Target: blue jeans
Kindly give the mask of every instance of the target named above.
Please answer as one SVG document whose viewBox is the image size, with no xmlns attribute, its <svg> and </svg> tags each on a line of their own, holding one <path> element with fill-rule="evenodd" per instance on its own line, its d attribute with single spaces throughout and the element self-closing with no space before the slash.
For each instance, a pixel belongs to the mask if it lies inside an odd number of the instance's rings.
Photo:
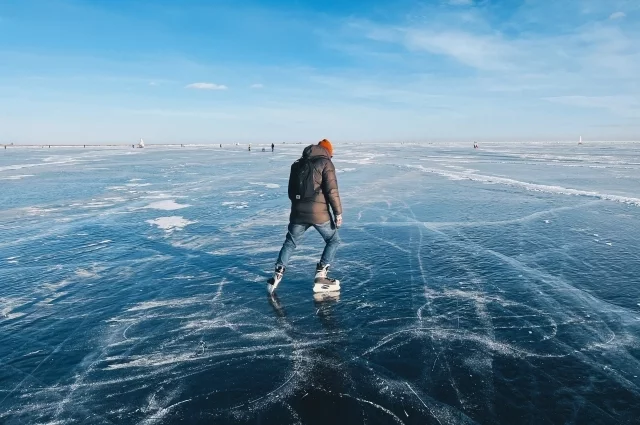
<svg viewBox="0 0 640 425">
<path fill-rule="evenodd" d="M 312 226 L 318 231 L 323 238 L 326 244 L 320 262 L 324 265 L 329 265 L 333 260 L 340 241 L 337 229 L 332 221 L 320 224 L 298 224 L 290 223 L 288 227 L 288 232 L 284 243 L 280 252 L 275 266 L 282 265 L 286 267 L 293 252 L 301 240 L 306 230 Z"/>
</svg>

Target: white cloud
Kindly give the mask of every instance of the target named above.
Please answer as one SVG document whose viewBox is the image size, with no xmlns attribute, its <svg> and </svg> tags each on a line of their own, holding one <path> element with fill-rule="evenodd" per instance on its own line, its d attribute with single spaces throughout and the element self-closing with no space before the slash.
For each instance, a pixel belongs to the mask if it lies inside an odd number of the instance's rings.
<svg viewBox="0 0 640 425">
<path fill-rule="evenodd" d="M 264 88 L 264 85 L 259 83 L 255 84 L 252 84 L 250 87 L 254 89 L 259 89 Z"/>
<path fill-rule="evenodd" d="M 615 12 L 610 15 L 609 19 L 612 20 L 620 19 L 626 17 L 626 14 L 623 12 Z"/>
<path fill-rule="evenodd" d="M 623 95 L 603 96 L 581 96 L 561 96 L 544 98 L 549 102 L 572 106 L 587 108 L 595 108 L 606 109 L 620 116 L 627 117 L 636 117 L 640 116 L 640 104 L 635 97 Z"/>
<path fill-rule="evenodd" d="M 435 32 L 411 29 L 406 31 L 404 43 L 407 48 L 414 50 L 424 50 L 431 53 L 449 56 L 461 63 L 481 70 L 504 70 L 512 67 L 510 62 L 516 53 L 511 45 L 498 36 L 476 35 L 463 32 Z"/>
<path fill-rule="evenodd" d="M 158 84 L 157 82 L 153 81 L 149 82 L 149 85 L 152 86 L 157 86 Z"/>
<path fill-rule="evenodd" d="M 187 88 L 191 89 L 208 90 L 226 90 L 229 88 L 226 86 L 213 83 L 198 82 L 200 83 L 193 83 L 186 86 L 184 87 Z"/>
</svg>

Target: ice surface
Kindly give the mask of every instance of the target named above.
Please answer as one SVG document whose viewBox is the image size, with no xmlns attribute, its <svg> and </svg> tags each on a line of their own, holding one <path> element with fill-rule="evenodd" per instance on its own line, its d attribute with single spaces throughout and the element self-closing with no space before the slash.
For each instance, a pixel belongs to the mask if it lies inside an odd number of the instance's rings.
<svg viewBox="0 0 640 425">
<path fill-rule="evenodd" d="M 344 209 L 343 241 L 332 269 L 344 288 L 337 297 L 312 294 L 313 272 L 324 244 L 312 229 L 294 255 L 275 299 L 266 297 L 264 286 L 285 236 L 289 207 L 286 190 L 290 164 L 300 155 L 304 145 L 278 145 L 275 152 L 247 152 L 244 146 L 125 149 L 8 149 L 0 152 L 0 423 L 158 423 L 242 423 L 553 424 L 636 423 L 640 409 L 640 144 L 483 144 L 479 150 L 457 144 L 337 145 L 335 161 Z"/>
</svg>

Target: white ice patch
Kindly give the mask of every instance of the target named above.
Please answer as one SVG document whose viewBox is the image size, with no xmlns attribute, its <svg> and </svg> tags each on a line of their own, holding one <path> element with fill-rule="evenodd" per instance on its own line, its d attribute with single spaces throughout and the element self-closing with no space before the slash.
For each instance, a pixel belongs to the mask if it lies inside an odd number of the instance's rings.
<svg viewBox="0 0 640 425">
<path fill-rule="evenodd" d="M 0 315 L 0 319 L 3 319 L 10 320 L 18 318 L 23 316 L 27 313 L 17 312 L 19 313 L 8 313 L 4 315 Z"/>
<path fill-rule="evenodd" d="M 531 183 L 503 177 L 476 174 L 467 172 L 458 172 L 424 167 L 420 165 L 416 166 L 409 165 L 408 168 L 415 168 L 425 172 L 439 175 L 447 178 L 451 180 L 468 180 L 491 184 L 500 184 L 512 187 L 518 187 L 529 191 L 578 196 L 583 196 L 640 206 L 640 198 L 631 197 L 602 193 L 594 191 L 581 190 L 556 186 Z"/>
<path fill-rule="evenodd" d="M 99 277 L 98 273 L 103 270 L 104 270 L 104 267 L 91 267 L 91 269 L 90 270 L 79 268 L 75 270 L 75 275 L 82 278 L 94 278 Z M 97 245 L 111 242 L 109 241 L 103 241 L 101 242 L 94 245 Z"/>
<path fill-rule="evenodd" d="M 159 228 L 164 230 L 168 232 L 175 230 L 180 230 L 188 225 L 193 224 L 198 222 L 196 221 L 190 221 L 182 217 L 178 216 L 171 216 L 169 217 L 162 217 L 152 220 L 147 220 L 146 222 L 152 225 L 156 225 Z"/>
<path fill-rule="evenodd" d="M 77 161 L 74 159 L 70 159 L 65 161 L 53 161 L 49 162 L 37 163 L 19 164 L 7 166 L 0 167 L 0 171 L 17 170 L 28 168 L 44 166 L 51 165 L 59 165 L 71 163 Z"/>
<path fill-rule="evenodd" d="M 164 200 L 160 201 L 154 202 L 143 208 L 171 211 L 189 207 L 192 205 L 186 204 L 179 204 L 172 200 Z"/>
<path fill-rule="evenodd" d="M 26 299 L 18 298 L 8 298 L 0 297 L 0 320 L 4 319 L 9 320 L 17 318 L 25 315 L 25 313 L 19 312 L 13 312 L 13 310 L 22 306 L 28 301 Z"/>
<path fill-rule="evenodd" d="M 238 202 L 228 201 L 222 203 L 222 206 L 226 206 L 230 208 L 231 209 L 241 209 L 248 208 L 248 203 L 246 202 Z"/>
<path fill-rule="evenodd" d="M 125 186 L 130 187 L 142 187 L 149 186 L 152 184 L 150 183 L 126 183 Z"/>
<path fill-rule="evenodd" d="M 159 191 L 149 191 L 147 192 L 148 194 L 140 198 L 145 199 L 165 199 L 175 197 L 181 197 L 179 196 L 172 195 L 164 193 L 163 193 Z"/>
<path fill-rule="evenodd" d="M 242 196 L 255 193 L 255 191 L 251 190 L 239 190 L 235 191 L 231 191 L 225 192 L 228 194 L 226 195 L 235 196 Z"/>
<path fill-rule="evenodd" d="M 341 168 L 336 170 L 336 173 L 351 172 L 356 171 L 356 168 Z"/>
<path fill-rule="evenodd" d="M 98 208 L 109 207 L 114 205 L 113 203 L 105 202 L 91 202 L 83 205 L 75 204 L 71 205 L 74 206 L 80 206 L 83 208 Z"/>
<path fill-rule="evenodd" d="M 256 185 L 264 186 L 264 187 L 272 189 L 279 188 L 280 186 L 280 185 L 272 183 L 256 182 L 249 182 L 249 184 Z"/>
<path fill-rule="evenodd" d="M 36 176 L 31 174 L 29 175 L 17 175 L 6 177 L 0 178 L 0 180 L 19 180 L 27 177 L 31 177 Z"/>
<path fill-rule="evenodd" d="M 129 312 L 141 311 L 146 310 L 162 307 L 177 308 L 195 304 L 202 302 L 202 300 L 195 298 L 187 298 L 183 299 L 177 299 L 157 301 L 150 301 L 142 302 L 126 310 Z"/>
<path fill-rule="evenodd" d="M 27 207 L 23 209 L 27 215 L 34 215 L 32 216 L 39 215 L 45 215 L 49 213 L 58 210 L 54 208 L 45 208 L 31 207 Z"/>
</svg>

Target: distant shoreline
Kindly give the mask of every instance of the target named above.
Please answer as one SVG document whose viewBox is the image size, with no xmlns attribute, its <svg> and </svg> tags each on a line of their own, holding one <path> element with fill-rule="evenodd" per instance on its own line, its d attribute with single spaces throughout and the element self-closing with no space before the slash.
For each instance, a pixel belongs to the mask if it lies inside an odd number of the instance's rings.
<svg viewBox="0 0 640 425">
<path fill-rule="evenodd" d="M 175 147 L 180 148 L 195 147 L 220 148 L 247 147 L 250 145 L 256 147 L 271 147 L 271 142 L 260 143 L 250 142 L 238 143 L 186 143 L 182 144 L 178 143 L 155 143 L 147 144 L 142 148 L 139 147 L 137 143 L 125 144 L 120 143 L 116 144 L 100 144 L 96 143 L 80 144 L 4 144 L 0 143 L 0 149 L 4 150 L 10 148 L 82 148 L 117 148 L 138 149 L 147 149 L 155 147 Z M 484 146 L 509 145 L 519 146 L 534 145 L 570 145 L 583 146 L 595 145 L 602 146 L 608 144 L 639 144 L 640 140 L 634 141 L 627 140 L 615 141 L 583 141 L 581 145 L 576 141 L 569 140 L 567 141 L 490 141 L 478 142 L 480 149 Z M 345 142 L 340 145 L 362 146 L 365 145 L 422 145 L 426 146 L 449 145 L 473 145 L 473 142 L 451 141 L 426 141 L 422 142 Z M 312 142 L 282 142 L 274 143 L 276 147 L 298 145 L 306 145 Z"/>
<path fill-rule="evenodd" d="M 83 148 L 87 147 L 102 148 L 110 147 L 131 148 L 139 148 L 137 143 L 51 143 L 26 143 L 22 144 L 0 143 L 0 147 L 15 148 L 46 148 L 50 147 L 63 148 Z M 217 143 L 147 143 L 142 149 L 157 146 L 191 147 L 195 146 L 216 147 L 250 146 L 267 146 L 271 147 L 271 142 L 245 142 L 223 143 L 215 142 Z M 431 141 L 417 142 L 413 141 L 401 142 L 377 142 L 342 142 L 341 145 L 466 145 L 468 144 L 473 145 L 474 141 Z M 574 140 L 538 140 L 534 141 L 475 141 L 480 145 L 542 145 L 565 144 L 580 146 L 578 142 Z M 640 140 L 583 140 L 581 145 L 600 145 L 610 143 L 620 144 L 627 143 L 640 143 Z M 312 141 L 304 142 L 273 142 L 274 146 L 291 145 L 305 145 L 312 144 Z"/>
<path fill-rule="evenodd" d="M 211 147 L 220 148 L 221 143 L 204 143 L 200 144 L 194 143 L 187 143 L 183 144 L 177 143 L 159 143 L 147 144 L 143 147 L 139 147 L 137 143 L 133 143 L 131 144 L 0 144 L 0 147 L 13 148 L 80 148 L 113 147 L 134 149 L 147 149 L 151 147 Z M 222 143 L 222 148 L 246 146 L 266 146 L 270 147 L 272 143 L 241 143 L 237 144 L 233 143 Z M 304 143 L 298 142 L 296 143 L 287 143 L 283 145 L 300 145 Z M 274 144 L 277 146 L 281 146 L 284 144 Z"/>
</svg>

